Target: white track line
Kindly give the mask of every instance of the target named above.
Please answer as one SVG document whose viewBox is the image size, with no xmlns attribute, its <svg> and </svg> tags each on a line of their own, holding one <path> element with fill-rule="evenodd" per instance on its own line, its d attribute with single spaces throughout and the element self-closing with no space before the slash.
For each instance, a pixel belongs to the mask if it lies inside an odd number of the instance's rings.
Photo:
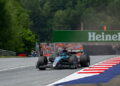
<svg viewBox="0 0 120 86">
<path fill-rule="evenodd" d="M 5 69 L 0 70 L 0 72 L 5 71 L 7 71 L 17 69 L 22 68 L 31 67 L 30 64 L 29 66 L 25 66 L 13 67 Z"/>
<path fill-rule="evenodd" d="M 92 74 L 78 74 L 76 73 L 81 72 L 85 69 L 86 69 L 88 68 L 85 68 L 81 69 L 81 70 L 74 73 L 66 77 L 55 82 L 48 85 L 46 86 L 53 86 L 58 83 L 65 82 L 72 80 L 79 79 L 77 78 L 82 78 L 95 75 L 98 75 L 100 73 Z M 93 66 L 92 64 L 91 67 Z M 96 64 L 98 64 L 97 62 Z"/>
</svg>

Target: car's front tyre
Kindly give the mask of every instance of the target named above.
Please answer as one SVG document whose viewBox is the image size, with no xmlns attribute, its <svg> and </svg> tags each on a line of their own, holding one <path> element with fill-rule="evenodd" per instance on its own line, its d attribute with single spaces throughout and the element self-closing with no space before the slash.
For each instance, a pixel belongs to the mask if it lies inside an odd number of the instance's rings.
<svg viewBox="0 0 120 86">
<path fill-rule="evenodd" d="M 48 64 L 47 57 L 43 56 L 39 57 L 39 58 L 37 62 L 36 67 L 37 68 L 40 70 L 45 70 L 46 68 L 47 62 Z"/>
</svg>

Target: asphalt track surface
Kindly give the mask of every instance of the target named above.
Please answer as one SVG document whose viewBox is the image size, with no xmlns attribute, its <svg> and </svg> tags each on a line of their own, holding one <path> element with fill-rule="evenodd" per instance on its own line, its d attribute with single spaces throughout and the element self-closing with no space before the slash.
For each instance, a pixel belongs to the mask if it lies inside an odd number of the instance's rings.
<svg viewBox="0 0 120 86">
<path fill-rule="evenodd" d="M 37 70 L 35 67 L 36 62 L 38 58 L 36 57 L 32 57 L 34 58 L 7 58 L 9 59 L 4 58 L 0 58 L 0 86 L 47 86 L 47 85 L 52 83 L 69 75 L 73 73 L 82 69 L 83 68 L 75 69 L 63 69 L 61 70 L 49 69 L 42 71 Z M 93 65 L 94 64 L 110 58 L 119 57 L 116 55 L 105 55 L 103 56 L 90 56 L 91 61 L 91 65 Z M 104 86 L 102 85 L 87 85 L 83 84 L 85 85 L 80 85 L 83 86 Z M 116 80 L 116 77 L 115 80 L 119 82 L 119 80 Z M 110 83 L 114 82 L 114 80 L 112 81 Z M 109 84 L 108 82 L 108 86 L 110 86 Z"/>
</svg>

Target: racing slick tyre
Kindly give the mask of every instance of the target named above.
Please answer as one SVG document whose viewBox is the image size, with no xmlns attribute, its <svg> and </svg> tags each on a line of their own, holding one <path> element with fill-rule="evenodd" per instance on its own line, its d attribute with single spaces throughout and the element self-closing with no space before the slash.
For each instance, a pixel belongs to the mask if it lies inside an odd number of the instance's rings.
<svg viewBox="0 0 120 86">
<path fill-rule="evenodd" d="M 76 56 L 72 56 L 69 58 L 69 62 L 71 63 L 71 68 L 73 69 L 77 69 L 78 67 L 78 58 Z"/>
<path fill-rule="evenodd" d="M 90 59 L 89 55 L 81 55 L 80 58 L 80 62 L 79 62 L 82 67 L 88 67 L 90 64 Z"/>
<path fill-rule="evenodd" d="M 45 70 L 46 68 L 47 62 L 48 64 L 47 57 L 43 56 L 39 57 L 39 58 L 37 62 L 36 68 L 38 68 L 40 70 Z"/>
</svg>

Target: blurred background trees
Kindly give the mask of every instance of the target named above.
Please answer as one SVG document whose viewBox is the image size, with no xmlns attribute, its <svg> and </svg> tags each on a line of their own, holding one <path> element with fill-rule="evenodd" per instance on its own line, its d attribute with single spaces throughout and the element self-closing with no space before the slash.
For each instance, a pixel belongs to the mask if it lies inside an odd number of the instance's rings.
<svg viewBox="0 0 120 86">
<path fill-rule="evenodd" d="M 0 10 L 1 8 L 0 13 L 0 49 L 4 49 L 9 50 L 20 52 L 29 52 L 30 49 L 34 46 L 35 46 L 36 38 L 35 39 L 35 34 L 29 29 L 31 24 L 33 23 L 29 20 L 29 15 L 27 11 L 28 10 L 25 10 L 22 6 L 19 1 L 15 0 L 0 0 Z M 27 41 L 29 44 L 29 45 L 25 42 Z M 29 51 L 28 49 L 29 47 Z M 27 35 L 24 35 L 25 34 Z"/>
</svg>

